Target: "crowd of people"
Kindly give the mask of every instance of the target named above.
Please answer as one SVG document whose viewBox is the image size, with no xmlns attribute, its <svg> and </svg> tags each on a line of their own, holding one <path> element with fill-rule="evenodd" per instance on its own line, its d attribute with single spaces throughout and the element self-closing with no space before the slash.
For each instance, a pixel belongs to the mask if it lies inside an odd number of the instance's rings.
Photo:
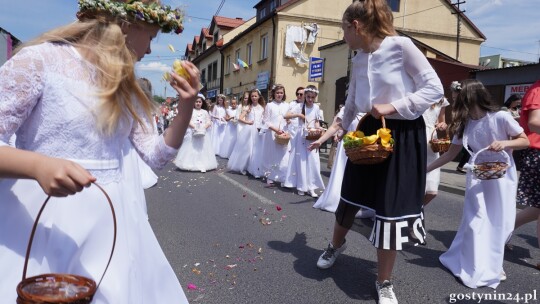
<svg viewBox="0 0 540 304">
<path fill-rule="evenodd" d="M 540 237 L 540 80 L 524 96 L 507 102 L 508 111 L 500 111 L 481 82 L 470 79 L 455 81 L 451 88 L 452 121 L 447 125 L 443 109 L 450 104 L 443 96 L 443 85 L 424 55 L 409 39 L 396 34 L 392 13 L 385 0 L 368 0 L 352 2 L 343 14 L 342 28 L 347 45 L 357 52 L 353 59 L 347 101 L 325 133 L 322 128 L 316 86 L 297 87 L 295 100 L 288 102 L 284 85 L 274 85 L 268 103 L 257 88 L 244 93 L 240 101 L 219 95 L 213 105 L 199 91 L 200 71 L 190 62 L 182 62 L 185 77 L 171 72 L 170 84 L 178 94 L 178 103 L 166 123 L 156 120 L 148 82 L 135 77 L 134 64 L 150 52 L 150 42 L 160 32 L 182 31 L 178 10 L 160 6 L 158 0 L 146 0 L 136 4 L 145 14 L 134 14 L 131 1 L 94 0 L 79 2 L 78 21 L 53 30 L 21 46 L 0 71 L 0 91 L 0 191 L 1 202 L 0 223 L 0 298 L 9 303 L 17 302 L 15 292 L 25 260 L 26 244 L 39 210 L 50 197 L 59 200 L 44 213 L 31 252 L 42 258 L 29 260 L 34 272 L 79 274 L 98 280 L 103 272 L 101 255 L 93 253 L 115 240 L 114 252 L 105 276 L 93 298 L 93 303 L 187 303 L 186 297 L 147 220 L 143 187 L 151 186 L 158 178 L 154 176 L 144 183 L 142 165 L 160 169 L 170 161 L 183 170 L 203 172 L 217 168 L 216 155 L 227 160 L 227 170 L 262 179 L 268 186 L 294 188 L 299 195 L 317 196 L 316 189 L 324 189 L 318 152 L 321 145 L 334 136 L 338 142 L 348 130 L 374 134 L 380 129 L 382 116 L 392 137 L 393 153 L 379 164 L 353 164 L 338 145 L 330 181 L 315 207 L 336 213 L 331 241 L 315 264 L 322 269 L 330 268 L 347 246 L 346 236 L 356 217 L 373 219 L 370 240 L 377 254 L 377 276 L 374 284 L 380 304 L 398 304 L 392 280 L 396 254 L 407 246 L 426 245 L 425 208 L 437 194 L 440 166 L 454 159 L 463 150 L 472 158 L 461 167 L 467 175 L 463 217 L 451 247 L 440 258 L 441 263 L 467 287 L 496 287 L 507 278 L 503 268 L 504 248 L 511 240 L 512 230 L 536 220 Z M 429 139 L 438 132 L 447 130 L 454 135 L 449 150 L 441 155 L 429 150 Z M 503 170 L 482 171 L 488 182 L 477 176 L 476 160 L 484 158 L 505 163 Z M 523 150 L 521 172 L 518 180 L 512 150 Z M 107 205 L 95 203 L 108 199 L 113 200 L 116 216 L 114 226 Z M 119 237 L 105 238 L 117 224 Z M 515 203 L 528 206 L 516 215 Z"/>
</svg>

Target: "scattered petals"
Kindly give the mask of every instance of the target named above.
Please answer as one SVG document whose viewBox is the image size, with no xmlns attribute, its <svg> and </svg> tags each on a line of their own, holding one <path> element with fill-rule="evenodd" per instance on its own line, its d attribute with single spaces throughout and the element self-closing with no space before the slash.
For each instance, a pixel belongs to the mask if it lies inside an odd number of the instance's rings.
<svg viewBox="0 0 540 304">
<path fill-rule="evenodd" d="M 202 274 L 201 273 L 201 271 L 196 268 L 194 268 L 193 267 L 192 272 L 198 275 Z"/>
<path fill-rule="evenodd" d="M 276 205 L 276 209 L 277 211 L 281 211 L 282 209 L 282 207 L 280 205 Z"/>
<path fill-rule="evenodd" d="M 224 268 L 228 270 L 229 270 L 233 268 L 237 267 L 237 264 L 231 264 L 229 265 L 228 265 Z"/>
<path fill-rule="evenodd" d="M 188 289 L 189 290 L 197 290 L 198 288 L 195 284 L 190 283 L 190 285 L 189 283 L 187 287 Z"/>
<path fill-rule="evenodd" d="M 172 53 L 173 52 L 174 54 L 175 50 L 174 47 L 170 44 L 168 45 L 169 51 L 170 49 Z"/>
</svg>

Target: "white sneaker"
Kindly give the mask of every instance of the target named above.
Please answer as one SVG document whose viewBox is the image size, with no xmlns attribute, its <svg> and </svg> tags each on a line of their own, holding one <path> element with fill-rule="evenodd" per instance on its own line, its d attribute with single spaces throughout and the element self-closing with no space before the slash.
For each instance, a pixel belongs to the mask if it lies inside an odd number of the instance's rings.
<svg viewBox="0 0 540 304">
<path fill-rule="evenodd" d="M 303 191 L 298 191 L 298 195 L 303 196 L 305 195 L 305 192 Z"/>
<path fill-rule="evenodd" d="M 379 299 L 378 303 L 381 304 L 398 304 L 398 303 L 397 299 L 393 290 L 393 285 L 391 281 L 387 280 L 386 280 L 382 283 L 378 283 L 380 282 L 376 281 L 376 287 Z"/>
<path fill-rule="evenodd" d="M 503 270 L 501 274 L 500 275 L 500 281 L 502 282 L 507 280 L 507 276 L 504 270 Z"/>
<path fill-rule="evenodd" d="M 309 193 L 311 197 L 315 198 L 319 197 L 318 196 L 315 192 L 314 190 L 309 190 Z"/>
<path fill-rule="evenodd" d="M 343 244 L 338 248 L 337 249 L 330 243 L 327 248 L 319 258 L 317 263 L 317 267 L 321 269 L 327 269 L 333 266 L 337 257 L 340 254 L 345 250 L 347 246 L 346 241 L 344 238 Z"/>
</svg>

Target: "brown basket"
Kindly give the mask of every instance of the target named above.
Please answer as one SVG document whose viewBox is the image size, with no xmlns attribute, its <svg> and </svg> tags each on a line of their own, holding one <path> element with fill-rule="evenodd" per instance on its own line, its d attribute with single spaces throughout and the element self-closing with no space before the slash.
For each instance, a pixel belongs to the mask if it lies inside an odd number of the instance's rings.
<svg viewBox="0 0 540 304">
<path fill-rule="evenodd" d="M 378 164 L 383 162 L 390 156 L 393 151 L 393 147 L 386 148 L 380 144 L 380 139 L 378 139 L 376 143 L 373 144 L 350 148 L 345 148 L 345 153 L 350 161 L 355 164 L 360 165 L 367 165 Z M 359 130 L 360 126 L 367 116 L 371 114 L 367 114 L 362 117 L 357 126 L 357 130 Z M 383 116 L 381 116 L 382 127 L 386 128 L 385 120 Z"/>
<path fill-rule="evenodd" d="M 283 145 L 287 145 L 289 142 L 291 138 L 290 134 L 286 132 L 285 132 L 281 134 L 275 134 L 275 138 L 274 139 L 277 144 Z"/>
<path fill-rule="evenodd" d="M 450 139 L 447 134 L 446 134 L 444 138 L 440 139 L 434 137 L 436 130 L 437 129 L 434 129 L 431 135 L 430 144 L 431 148 L 434 153 L 443 152 L 447 152 L 451 144 Z"/>
<path fill-rule="evenodd" d="M 94 183 L 104 194 L 108 202 L 111 209 L 114 226 L 114 233 L 112 249 L 109 258 L 108 262 L 98 284 L 92 279 L 77 275 L 67 274 L 44 274 L 27 278 L 26 277 L 28 262 L 35 232 L 41 215 L 51 196 L 46 199 L 39 212 L 34 223 L 27 249 L 24 266 L 22 280 L 17 286 L 16 290 L 18 295 L 17 304 L 90 304 L 110 264 L 114 251 L 116 241 L 117 231 L 116 217 L 113 205 L 108 195 L 100 185 Z"/>
<path fill-rule="evenodd" d="M 487 150 L 489 148 L 485 148 L 480 150 L 473 156 L 471 160 L 472 166 L 466 166 L 471 169 L 476 178 L 483 180 L 487 180 L 496 179 L 500 178 L 504 176 L 509 165 L 510 159 L 507 153 L 503 150 L 501 151 L 505 158 L 507 162 L 499 161 L 489 161 L 476 164 L 476 159 L 478 154 Z"/>
<path fill-rule="evenodd" d="M 311 120 L 311 121 L 307 123 L 306 128 L 306 134 L 305 139 L 308 140 L 312 141 L 317 140 L 324 134 L 325 130 L 325 129 L 320 128 L 316 129 L 309 129 L 309 124 L 312 122 L 316 121 L 316 118 L 315 120 Z"/>
</svg>

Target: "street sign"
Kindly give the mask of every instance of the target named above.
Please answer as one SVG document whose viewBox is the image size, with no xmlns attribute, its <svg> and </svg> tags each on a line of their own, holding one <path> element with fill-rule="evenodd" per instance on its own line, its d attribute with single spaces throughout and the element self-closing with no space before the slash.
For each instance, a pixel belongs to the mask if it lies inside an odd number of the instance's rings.
<svg viewBox="0 0 540 304">
<path fill-rule="evenodd" d="M 308 81 L 313 82 L 313 81 L 322 80 L 324 73 L 324 58 L 312 57 L 310 57 L 309 64 L 309 70 Z"/>
</svg>

